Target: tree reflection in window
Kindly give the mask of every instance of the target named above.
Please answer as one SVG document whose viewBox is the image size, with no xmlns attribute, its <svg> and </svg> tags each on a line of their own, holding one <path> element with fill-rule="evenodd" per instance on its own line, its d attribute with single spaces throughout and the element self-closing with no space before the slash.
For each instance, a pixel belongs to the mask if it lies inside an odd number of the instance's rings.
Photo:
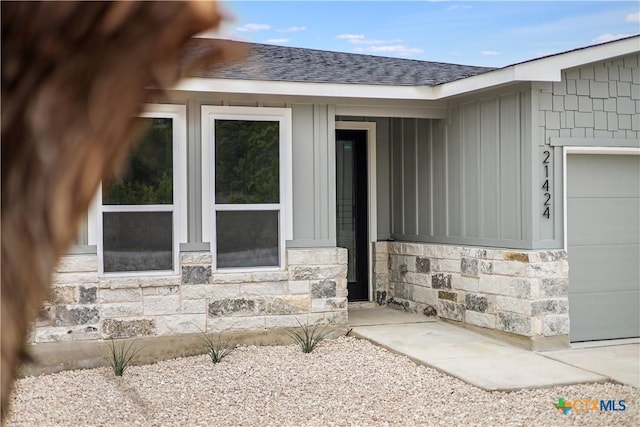
<svg viewBox="0 0 640 427">
<path fill-rule="evenodd" d="M 217 204 L 246 204 L 279 203 L 279 122 L 272 121 L 224 120 L 215 120 L 215 199 Z"/>
<path fill-rule="evenodd" d="M 172 118 L 139 118 L 147 127 L 146 131 L 132 153 L 122 175 L 114 180 L 103 193 L 103 205 L 140 205 L 173 204 L 173 135 Z"/>
</svg>

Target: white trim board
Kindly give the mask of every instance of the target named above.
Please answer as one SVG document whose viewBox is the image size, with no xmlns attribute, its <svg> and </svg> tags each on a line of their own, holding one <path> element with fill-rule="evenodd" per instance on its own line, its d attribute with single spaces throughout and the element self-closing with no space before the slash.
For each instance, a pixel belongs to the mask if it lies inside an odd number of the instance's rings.
<svg viewBox="0 0 640 427">
<path fill-rule="evenodd" d="M 180 273 L 180 244 L 186 242 L 188 234 L 187 213 L 187 155 L 186 151 L 187 141 L 186 106 L 179 104 L 144 104 L 144 109 L 139 117 L 156 118 L 171 118 L 172 122 L 173 139 L 172 143 L 173 157 L 173 203 L 169 205 L 135 205 L 135 209 L 119 205 L 102 205 L 102 184 L 100 184 L 96 195 L 89 209 L 88 226 L 88 242 L 93 245 L 93 238 L 97 246 L 98 264 L 98 271 L 100 275 L 112 277 L 154 275 L 174 275 Z M 103 223 L 103 212 L 173 212 L 173 239 L 172 244 L 174 270 L 114 272 L 104 272 Z M 94 231 L 90 229 L 95 226 Z"/>
<path fill-rule="evenodd" d="M 280 214 L 279 226 L 281 231 L 279 236 L 280 262 L 279 267 L 226 268 L 220 271 L 231 272 L 254 271 L 266 271 L 284 269 L 286 265 L 286 241 L 293 239 L 293 204 L 292 195 L 293 191 L 292 160 L 292 113 L 290 108 L 262 107 L 239 107 L 202 105 L 201 109 L 202 189 L 202 242 L 210 242 L 210 249 L 213 259 L 214 270 L 216 265 L 215 210 L 237 210 L 218 205 L 214 210 L 215 168 L 214 157 L 215 135 L 213 125 L 214 120 L 240 120 L 279 121 L 280 155 L 279 159 L 280 183 L 280 202 L 276 204 L 244 205 L 242 210 L 278 210 Z"/>
</svg>

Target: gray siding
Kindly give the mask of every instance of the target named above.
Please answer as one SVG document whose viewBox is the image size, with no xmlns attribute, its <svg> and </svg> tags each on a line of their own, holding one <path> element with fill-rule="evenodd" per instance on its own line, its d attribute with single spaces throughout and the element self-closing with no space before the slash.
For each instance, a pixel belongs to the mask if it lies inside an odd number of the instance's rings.
<svg viewBox="0 0 640 427">
<path fill-rule="evenodd" d="M 393 225 L 393 237 L 398 240 L 418 241 L 526 248 L 530 247 L 530 232 L 526 228 L 528 212 L 524 209 L 527 205 L 526 184 L 531 181 L 521 177 L 523 171 L 527 171 L 527 147 L 530 143 L 530 92 L 525 90 L 477 99 L 464 100 L 450 104 L 448 120 L 418 119 L 392 119 L 391 124 L 391 153 Z"/>
<path fill-rule="evenodd" d="M 404 202 L 403 198 L 404 194 L 404 175 L 402 171 L 403 163 L 403 146 L 401 128 L 402 130 L 402 119 L 393 119 L 391 122 L 390 134 L 391 144 L 391 165 L 390 170 L 392 182 L 390 195 L 391 201 L 392 235 L 404 234 Z"/>
<path fill-rule="evenodd" d="M 533 195 L 533 225 L 535 247 L 563 247 L 564 198 L 563 189 L 562 146 L 640 147 L 640 55 L 636 54 L 615 59 L 566 70 L 562 74 L 562 81 L 555 83 L 536 83 L 532 90 L 533 122 L 537 124 L 534 133 L 535 139 L 532 159 Z M 550 219 L 542 216 L 542 208 L 545 198 L 545 192 L 542 188 L 545 179 L 543 165 L 545 151 L 550 151 L 549 176 L 552 187 L 552 206 Z"/>
<path fill-rule="evenodd" d="M 293 174 L 294 178 L 293 187 L 294 194 L 293 198 L 294 208 L 293 212 L 294 218 L 294 238 L 301 240 L 310 240 L 315 237 L 316 229 L 316 224 L 314 184 L 314 107 L 310 105 L 298 105 L 292 111 L 293 131 L 293 145 L 292 149 L 293 163 Z M 305 213 L 307 220 L 303 219 Z"/>
<path fill-rule="evenodd" d="M 293 216 L 294 240 L 287 245 L 294 247 L 321 246 L 336 246 L 335 209 L 335 110 L 333 106 L 323 105 L 292 105 L 293 135 Z"/>
<path fill-rule="evenodd" d="M 500 183 L 499 204 L 500 220 L 499 235 L 493 237 L 518 240 L 522 238 L 521 220 L 522 214 L 521 173 L 521 155 L 522 142 L 520 137 L 519 128 L 520 121 L 526 119 L 521 116 L 519 94 L 508 94 L 499 97 L 499 130 L 500 138 L 499 171 Z M 486 174 L 492 172 L 485 169 Z M 485 190 L 489 193 L 493 190 Z"/>
<path fill-rule="evenodd" d="M 376 123 L 376 174 L 377 196 L 377 236 L 378 240 L 388 240 L 391 236 L 391 202 L 390 195 L 391 191 L 390 166 L 389 160 L 390 156 L 390 120 L 386 118 L 378 118 L 373 119 Z"/>
<path fill-rule="evenodd" d="M 550 138 L 555 137 L 618 139 L 637 139 L 640 135 L 640 70 L 638 66 L 640 55 L 636 54 L 621 58 L 563 71 L 561 82 L 540 84 L 536 88 L 540 113 L 538 130 L 541 143 L 549 143 Z"/>
<path fill-rule="evenodd" d="M 426 139 L 425 143 L 417 144 L 416 158 L 417 178 L 416 186 L 417 204 L 417 228 L 418 232 L 426 232 L 431 233 L 432 227 L 432 223 L 431 219 L 433 216 L 432 211 L 432 186 L 431 167 L 430 162 L 420 162 L 419 159 L 430 158 L 431 154 L 432 129 L 431 122 L 426 120 L 419 120 L 417 124 L 417 135 L 426 135 Z M 418 215 L 421 212 L 427 213 L 422 215 Z"/>
<path fill-rule="evenodd" d="M 438 120 L 431 123 L 432 127 L 432 138 L 428 143 L 430 147 L 431 157 L 429 162 L 420 162 L 424 168 L 431 171 L 431 179 L 433 191 L 433 196 L 430 223 L 431 221 L 430 235 L 437 236 L 446 236 L 447 232 L 447 181 L 446 176 L 447 170 L 446 141 L 447 129 L 446 122 L 442 120 Z"/>
</svg>

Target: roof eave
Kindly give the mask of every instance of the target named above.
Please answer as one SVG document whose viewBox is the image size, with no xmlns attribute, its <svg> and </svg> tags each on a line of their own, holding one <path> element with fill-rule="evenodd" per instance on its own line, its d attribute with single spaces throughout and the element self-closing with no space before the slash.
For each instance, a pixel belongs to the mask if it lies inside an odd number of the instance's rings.
<svg viewBox="0 0 640 427">
<path fill-rule="evenodd" d="M 420 86 L 402 86 L 380 85 L 350 84 L 292 82 L 209 78 L 185 78 L 173 90 L 182 91 L 228 93 L 266 95 L 297 96 L 343 98 L 382 99 L 413 100 L 433 100 L 433 88 Z"/>
<path fill-rule="evenodd" d="M 640 36 L 636 36 L 608 43 L 588 47 L 512 65 L 496 70 L 433 87 L 435 100 L 516 82 L 560 82 L 564 70 L 616 57 L 637 53 Z"/>
</svg>

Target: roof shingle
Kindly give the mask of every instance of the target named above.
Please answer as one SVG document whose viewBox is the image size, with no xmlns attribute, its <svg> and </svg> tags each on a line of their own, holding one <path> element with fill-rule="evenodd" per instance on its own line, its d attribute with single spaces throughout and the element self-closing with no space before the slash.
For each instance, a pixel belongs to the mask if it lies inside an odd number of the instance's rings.
<svg viewBox="0 0 640 427">
<path fill-rule="evenodd" d="M 192 77 L 317 83 L 411 86 L 433 86 L 491 71 L 495 68 L 462 65 L 338 52 L 241 42 L 230 42 L 237 43 L 249 52 L 248 57 L 242 61 L 220 68 L 205 68 L 192 73 Z M 200 55 L 213 47 L 218 40 L 206 39 L 192 39 L 187 55 Z"/>
</svg>

